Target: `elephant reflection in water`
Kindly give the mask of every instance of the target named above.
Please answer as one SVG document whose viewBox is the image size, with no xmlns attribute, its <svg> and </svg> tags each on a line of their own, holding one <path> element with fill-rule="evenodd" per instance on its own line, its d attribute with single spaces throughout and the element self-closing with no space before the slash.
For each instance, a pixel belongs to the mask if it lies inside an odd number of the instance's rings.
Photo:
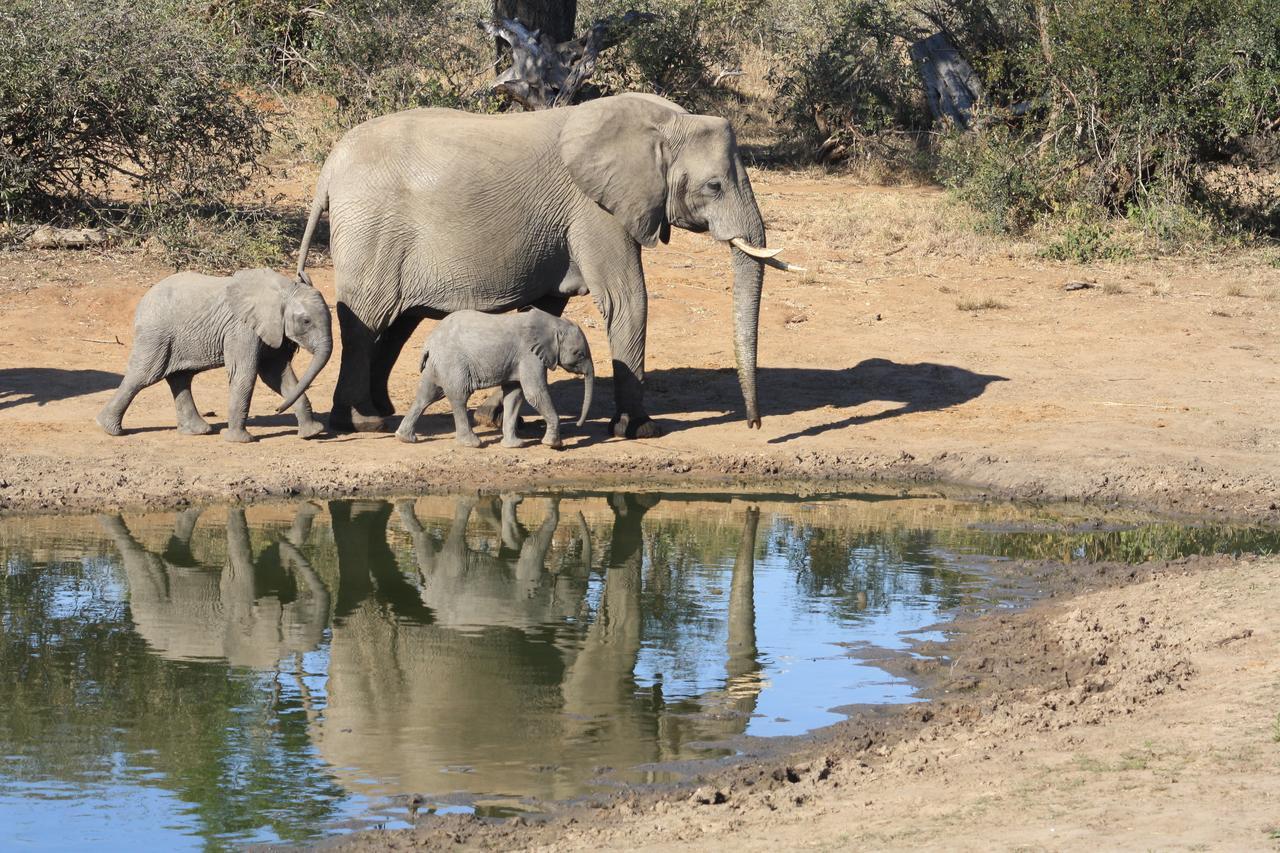
<svg viewBox="0 0 1280 853">
<path fill-rule="evenodd" d="M 401 523 L 413 539 L 420 598 L 430 617 L 412 620 L 370 597 L 334 623 L 327 707 L 312 733 L 322 755 L 346 778 L 386 780 L 375 787 L 381 793 L 468 791 L 555 799 L 576 794 L 596 767 L 627 768 L 681 756 L 688 741 L 729 737 L 744 731 L 758 688 L 751 581 L 757 514 L 749 511 L 731 588 L 728 687 L 721 695 L 705 697 L 714 713 L 698 721 L 687 716 L 703 703 L 668 709 L 659 694 L 638 690 L 634 673 L 641 646 L 642 518 L 656 500 L 621 494 L 611 500 L 615 516 L 598 604 L 589 626 L 587 596 L 591 568 L 589 531 L 582 519 L 581 559 L 549 560 L 559 519 L 558 501 L 550 499 L 543 524 L 530 534 L 515 520 L 515 501 L 460 499 L 448 530 L 439 539 L 425 530 L 407 501 L 398 506 Z M 366 573 L 386 575 L 395 558 L 388 547 L 358 553 L 342 546 L 343 539 L 377 541 L 370 531 L 390 518 L 390 505 L 368 504 L 334 515 L 342 581 L 360 587 Z M 473 514 L 487 522 L 499 536 L 500 548 L 484 550 L 467 543 L 467 525 Z M 451 780 L 449 770 L 466 770 L 465 778 Z M 344 552 L 357 559 L 341 563 Z M 549 572 L 548 561 L 563 567 Z"/>
<path fill-rule="evenodd" d="M 119 550 L 129 589 L 129 606 L 135 629 L 151 648 L 164 657 L 174 659 L 222 658 L 234 665 L 270 670 L 285 655 L 313 650 L 320 644 L 329 616 L 329 594 L 298 548 L 307 540 L 317 506 L 302 504 L 285 539 L 263 551 L 255 562 L 243 509 L 229 509 L 226 524 L 227 558 L 223 567 L 202 564 L 192 555 L 191 538 L 201 510 L 191 508 L 179 514 L 167 547 L 157 555 L 138 542 L 120 516 L 99 516 L 100 524 Z M 258 595 L 258 584 L 273 577 L 280 580 L 285 570 L 294 577 L 298 595 Z"/>
</svg>

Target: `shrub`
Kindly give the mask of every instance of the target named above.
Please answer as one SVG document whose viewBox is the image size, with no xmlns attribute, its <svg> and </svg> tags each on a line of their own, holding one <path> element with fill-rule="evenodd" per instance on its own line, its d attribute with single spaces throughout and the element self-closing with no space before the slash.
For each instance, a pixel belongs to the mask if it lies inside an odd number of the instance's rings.
<svg viewBox="0 0 1280 853">
<path fill-rule="evenodd" d="M 412 0 L 360 0 L 336 5 L 317 19 L 308 52 L 308 83 L 336 98 L 340 123 L 348 127 L 377 115 L 422 106 L 442 106 L 484 111 L 496 110 L 498 99 L 487 92 L 492 66 L 494 45 L 477 26 L 479 16 L 450 3 L 425 3 Z"/>
<path fill-rule="evenodd" d="M 929 115 L 919 84 L 919 77 L 907 54 L 907 40 L 900 34 L 911 31 L 911 25 L 886 4 L 863 0 L 855 0 L 832 25 L 832 37 L 802 52 L 795 71 L 779 81 L 780 110 L 791 125 L 799 131 L 798 141 L 810 152 L 817 152 L 821 144 L 862 147 L 872 146 L 877 137 L 893 131 L 920 132 L 928 128 Z"/>
<path fill-rule="evenodd" d="M 640 26 L 621 44 L 603 53 L 591 79 L 597 89 L 606 94 L 629 91 L 654 92 L 694 111 L 705 109 L 720 96 L 714 85 L 720 73 L 734 70 L 739 61 L 744 33 L 759 27 L 759 19 L 769 10 L 747 0 L 595 0 L 579 3 L 579 30 L 600 19 L 634 10 L 654 14 L 658 20 Z"/>
<path fill-rule="evenodd" d="M 14 0 L 0 14 L 0 200 L 7 218 L 19 213 L 78 212 L 97 203 L 109 191 L 135 193 L 144 204 L 216 200 L 244 186 L 268 140 L 259 109 L 236 91 L 234 57 L 205 35 L 152 0 Z"/>
<path fill-rule="evenodd" d="M 132 230 L 149 235 L 145 248 L 152 248 L 176 269 L 196 269 L 208 272 L 230 272 L 240 268 L 284 266 L 297 246 L 298 236 L 290 232 L 286 215 L 265 206 L 240 207 L 218 206 L 211 209 L 162 205 L 148 210 Z"/>
<path fill-rule="evenodd" d="M 1158 3 L 1113 3 L 1106 0 L 1056 0 L 1028 10 L 1034 24 L 1009 27 L 1021 41 L 1001 55 L 1025 83 L 1018 88 L 989 87 L 988 122 L 979 133 L 948 141 L 942 156 L 944 180 L 962 196 L 997 213 L 992 223 L 1003 230 L 1018 232 L 1033 222 L 1055 217 L 1068 206 L 1089 206 L 1101 216 L 1124 216 L 1162 243 L 1180 242 L 1203 228 L 1209 216 L 1245 218 L 1240 183 L 1209 181 L 1212 169 L 1227 162 L 1248 162 L 1262 137 L 1276 132 L 1275 116 L 1280 112 L 1280 5 L 1264 0 L 1164 0 Z M 1264 214 L 1251 217 L 1257 227 L 1274 229 L 1275 219 Z M 1253 208 L 1274 206 L 1275 196 L 1248 200 Z M 1084 248 L 1078 233 L 1068 241 Z"/>
</svg>

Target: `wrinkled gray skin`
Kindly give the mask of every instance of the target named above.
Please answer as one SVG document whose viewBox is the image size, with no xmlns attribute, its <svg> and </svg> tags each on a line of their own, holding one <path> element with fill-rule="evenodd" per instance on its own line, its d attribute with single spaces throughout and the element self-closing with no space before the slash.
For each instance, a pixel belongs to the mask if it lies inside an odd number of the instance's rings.
<svg viewBox="0 0 1280 853">
<path fill-rule="evenodd" d="M 299 258 L 301 272 L 318 219 L 329 209 L 343 354 L 329 425 L 335 429 L 378 430 L 394 409 L 386 392 L 389 371 L 419 320 L 466 309 L 496 312 L 536 304 L 558 315 L 569 297 L 591 294 L 605 321 L 613 363 L 616 414 L 611 428 L 621 437 L 660 435 L 644 410 L 643 391 L 647 305 L 640 249 L 667 240 L 671 226 L 765 247 L 765 230 L 731 127 L 724 119 L 690 114 L 655 95 L 626 94 L 569 107 L 526 113 L 479 115 L 439 109 L 419 109 L 384 116 L 355 127 L 338 142 L 323 166 Z M 735 351 L 748 424 L 759 426 L 756 392 L 757 325 L 763 272 L 760 262 L 733 247 Z M 486 402 L 482 418 L 496 421 L 496 395 Z"/>
<path fill-rule="evenodd" d="M 452 407 L 458 442 L 467 447 L 480 447 L 480 441 L 473 430 L 466 406 L 469 396 L 479 389 L 500 386 L 504 408 L 502 445 L 510 448 L 523 446 L 516 434 L 519 408 L 526 397 L 547 423 L 542 443 L 553 448 L 560 448 L 559 417 L 552 402 L 547 381 L 547 371 L 557 366 L 585 378 L 584 400 L 578 426 L 584 422 L 591 404 L 594 376 L 592 357 L 585 335 L 576 324 L 537 309 L 497 315 L 465 310 L 450 314 L 432 331 L 424 346 L 421 364 L 421 378 L 417 396 L 396 433 L 401 442 L 416 442 L 416 426 L 423 409 L 445 396 Z"/>
<path fill-rule="evenodd" d="M 324 429 L 313 415 L 305 391 L 333 352 L 329 308 L 316 289 L 268 269 L 243 270 L 227 278 L 180 272 L 157 283 L 142 298 L 135 313 L 135 336 L 126 374 L 116 394 L 95 419 L 109 435 L 122 435 L 122 417 L 137 393 L 165 378 L 175 399 L 179 432 L 201 436 L 214 430 L 199 413 L 190 393 L 194 374 L 226 365 L 229 376 L 228 428 L 223 437 L 234 442 L 254 441 L 245 426 L 256 376 L 285 398 L 278 411 L 293 407 L 300 437 L 310 438 Z M 299 345 L 314 355 L 301 381 L 294 374 L 290 362 Z"/>
</svg>

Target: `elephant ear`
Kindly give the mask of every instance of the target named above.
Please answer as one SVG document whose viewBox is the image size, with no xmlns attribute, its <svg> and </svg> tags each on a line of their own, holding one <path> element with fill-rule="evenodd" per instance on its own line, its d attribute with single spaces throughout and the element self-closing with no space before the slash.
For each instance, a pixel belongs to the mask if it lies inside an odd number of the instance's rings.
<svg viewBox="0 0 1280 853">
<path fill-rule="evenodd" d="M 529 348 L 536 358 L 549 370 L 554 368 L 558 364 L 560 332 L 548 329 L 535 329 L 531 337 Z"/>
<path fill-rule="evenodd" d="M 566 110 L 570 115 L 561 131 L 559 139 L 560 155 L 578 189 L 618 219 L 636 241 L 647 247 L 653 246 L 664 231 L 667 190 L 665 141 L 662 128 L 673 118 L 686 112 L 674 104 L 653 96 L 629 94 L 595 100 Z"/>
<path fill-rule="evenodd" d="M 228 301 L 234 315 L 253 329 L 257 335 L 269 348 L 280 348 L 284 339 L 284 294 L 276 280 L 280 276 L 269 270 L 247 270 L 234 274 L 228 287 Z"/>
</svg>

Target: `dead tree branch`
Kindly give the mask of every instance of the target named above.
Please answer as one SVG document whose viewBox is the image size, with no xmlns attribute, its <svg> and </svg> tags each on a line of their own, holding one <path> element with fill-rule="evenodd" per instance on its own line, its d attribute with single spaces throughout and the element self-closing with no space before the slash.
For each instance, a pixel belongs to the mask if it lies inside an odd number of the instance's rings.
<svg viewBox="0 0 1280 853">
<path fill-rule="evenodd" d="M 624 41 L 639 25 L 657 20 L 654 14 L 632 11 L 599 21 L 581 37 L 556 44 L 539 30 L 530 30 L 517 19 L 503 18 L 481 24 L 489 34 L 511 45 L 512 66 L 496 77 L 491 89 L 505 93 L 513 100 L 530 110 L 544 109 L 571 104 L 595 69 L 600 53 Z"/>
</svg>

